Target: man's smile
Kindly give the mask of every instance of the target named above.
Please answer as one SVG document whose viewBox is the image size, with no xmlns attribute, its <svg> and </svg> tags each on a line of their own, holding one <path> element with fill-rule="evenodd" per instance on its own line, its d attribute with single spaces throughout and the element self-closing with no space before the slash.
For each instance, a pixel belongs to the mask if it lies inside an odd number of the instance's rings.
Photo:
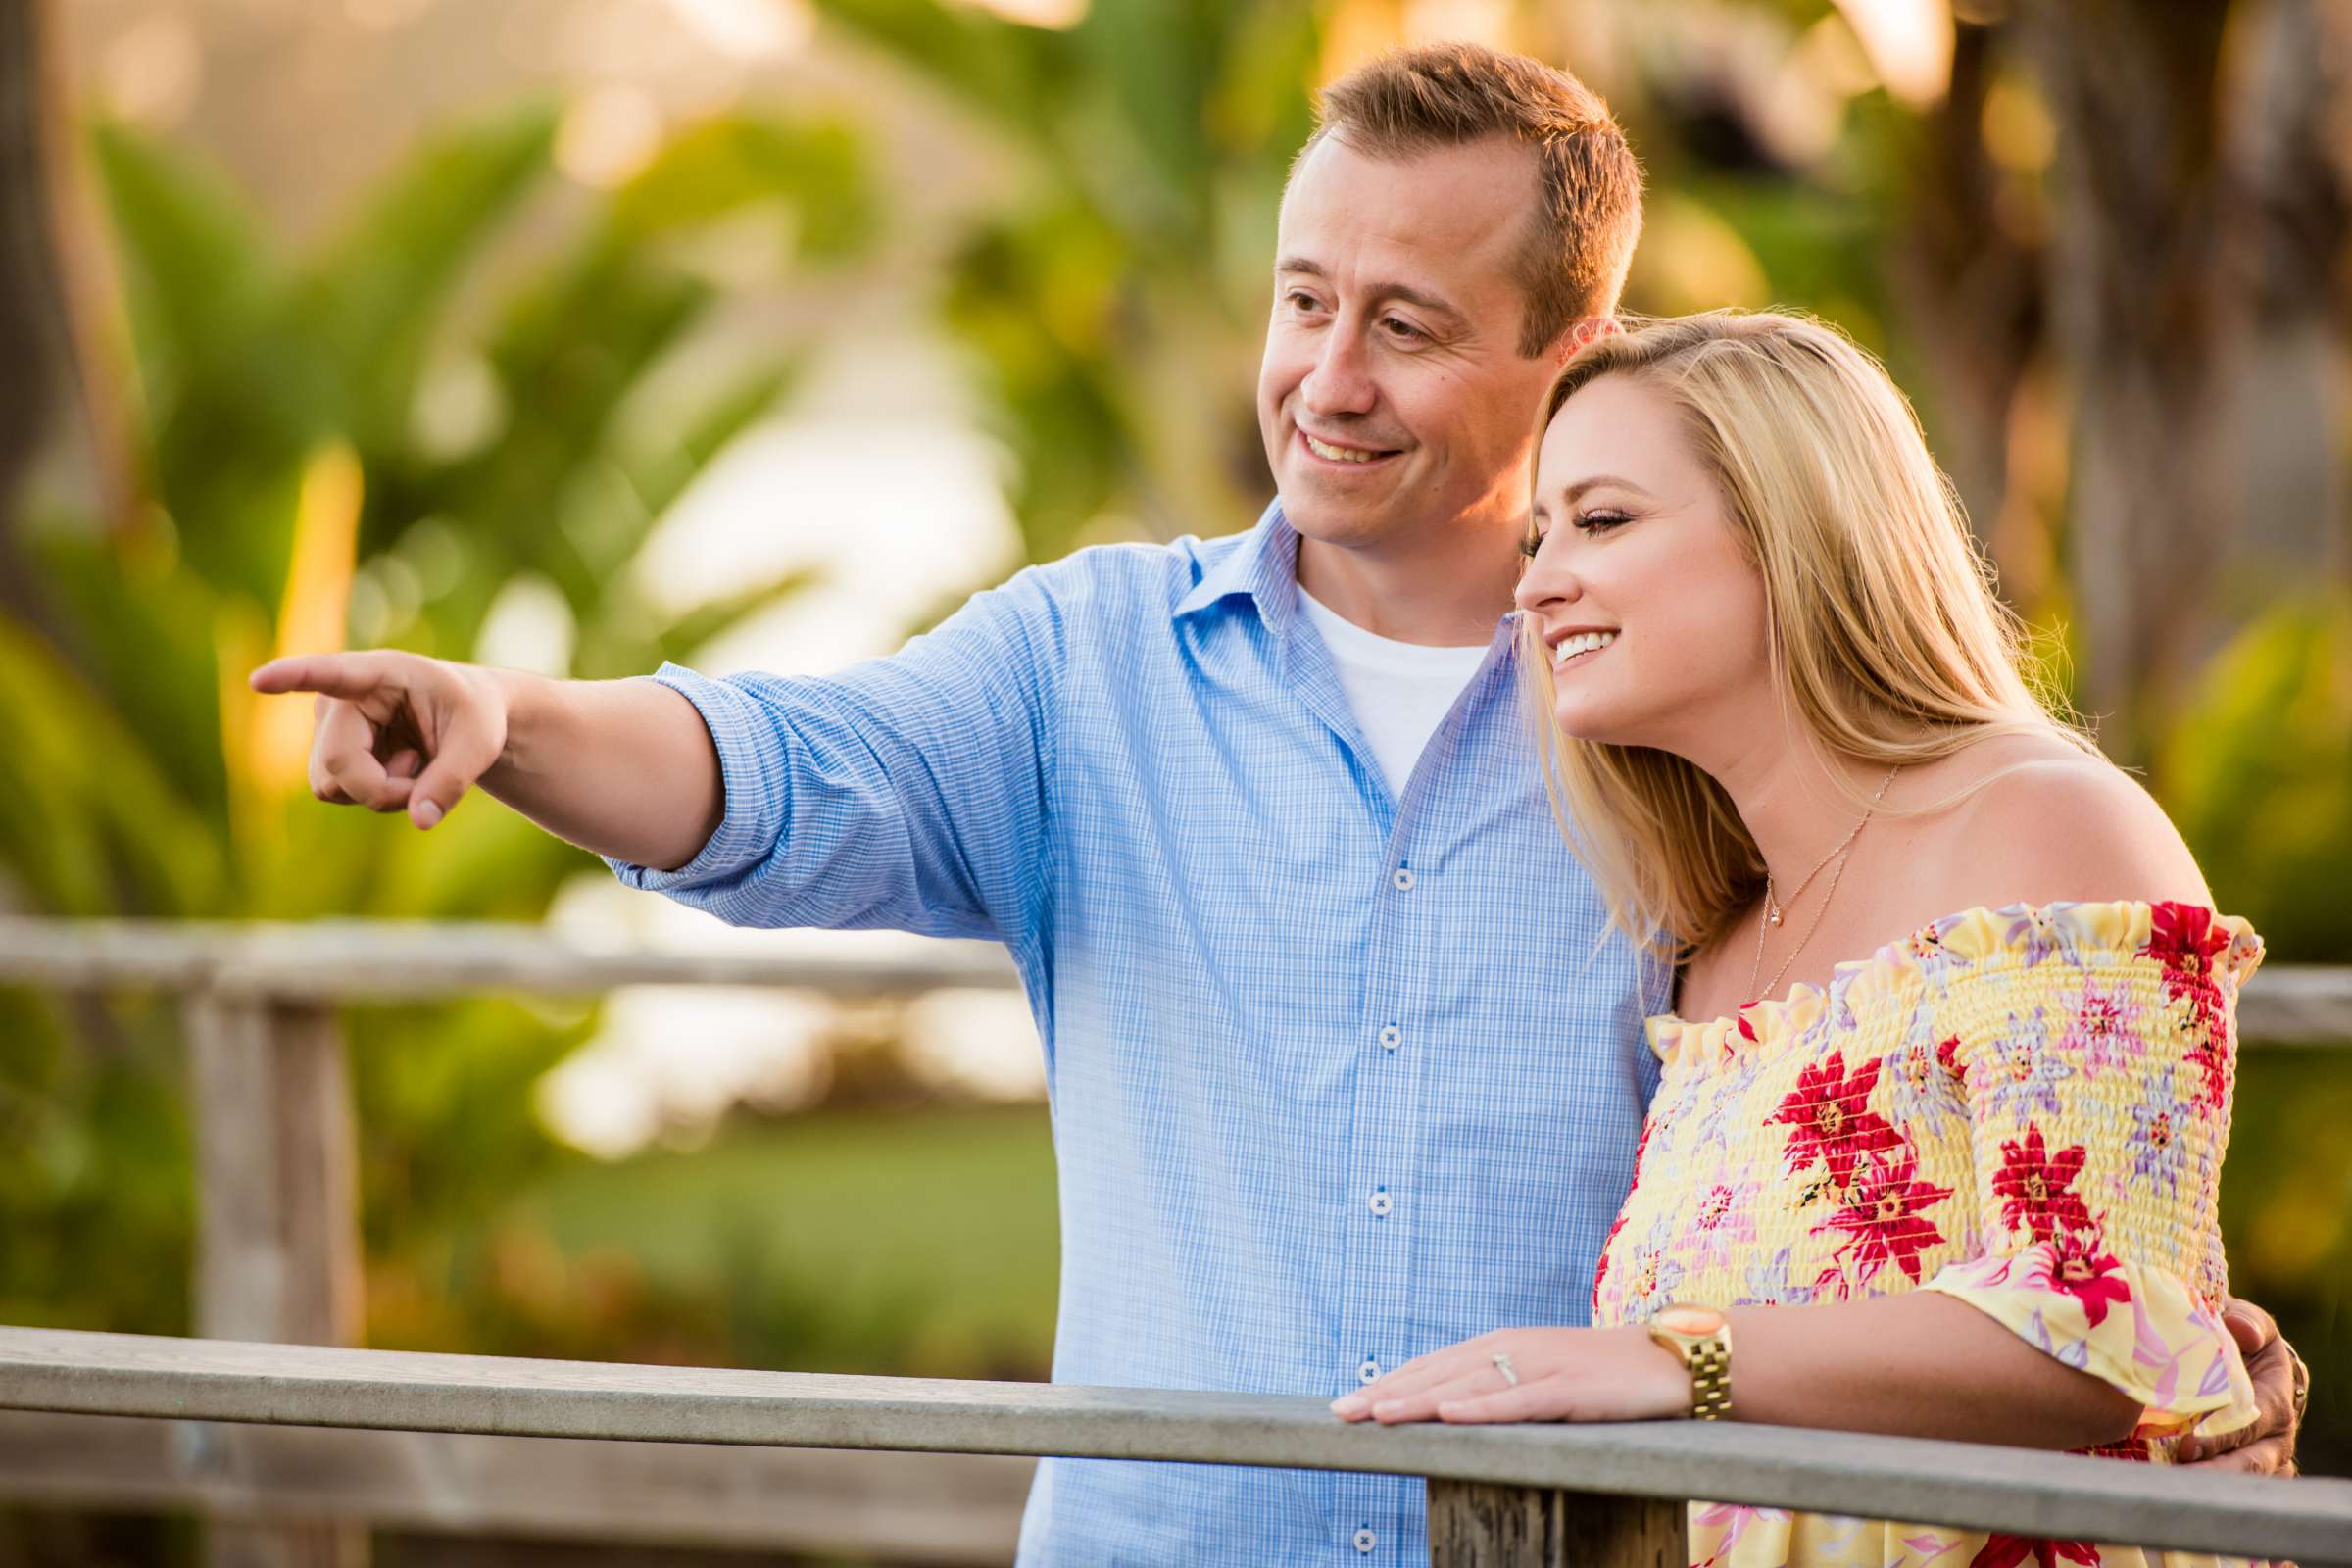
<svg viewBox="0 0 2352 1568">
<path fill-rule="evenodd" d="M 1328 440 L 1298 429 L 1299 445 L 1318 465 L 1336 468 L 1365 468 L 1379 466 L 1400 455 L 1396 450 L 1367 446 L 1359 443 Z"/>
</svg>

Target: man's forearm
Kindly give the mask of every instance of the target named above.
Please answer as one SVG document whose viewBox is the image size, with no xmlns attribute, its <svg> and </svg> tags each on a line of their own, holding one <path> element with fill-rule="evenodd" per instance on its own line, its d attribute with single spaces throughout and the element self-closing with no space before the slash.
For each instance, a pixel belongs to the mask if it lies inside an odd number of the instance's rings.
<svg viewBox="0 0 2352 1568">
<path fill-rule="evenodd" d="M 507 739 L 499 760 L 478 781 L 490 794 L 557 835 L 597 854 L 661 869 L 674 869 L 692 860 L 715 831 L 725 813 L 722 776 L 714 745 L 697 709 L 679 693 L 650 680 L 564 681 L 503 669 L 496 673 L 507 689 Z"/>
</svg>

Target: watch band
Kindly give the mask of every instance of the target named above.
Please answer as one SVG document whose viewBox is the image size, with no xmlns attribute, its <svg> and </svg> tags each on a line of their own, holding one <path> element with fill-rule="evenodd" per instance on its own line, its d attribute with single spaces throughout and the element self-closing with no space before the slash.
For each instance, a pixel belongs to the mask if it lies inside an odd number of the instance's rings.
<svg viewBox="0 0 2352 1568">
<path fill-rule="evenodd" d="M 1720 1309 L 1671 1302 L 1652 1317 L 1646 1327 L 1652 1341 L 1677 1355 L 1690 1376 L 1692 1387 L 1692 1419 L 1719 1420 L 1731 1411 L 1729 1325 Z"/>
<path fill-rule="evenodd" d="M 1728 1414 L 1731 1408 L 1729 1362 L 1730 1350 L 1726 1337 L 1720 1331 L 1684 1347 L 1684 1358 L 1691 1376 L 1693 1396 L 1692 1417 L 1701 1420 L 1717 1420 Z"/>
</svg>

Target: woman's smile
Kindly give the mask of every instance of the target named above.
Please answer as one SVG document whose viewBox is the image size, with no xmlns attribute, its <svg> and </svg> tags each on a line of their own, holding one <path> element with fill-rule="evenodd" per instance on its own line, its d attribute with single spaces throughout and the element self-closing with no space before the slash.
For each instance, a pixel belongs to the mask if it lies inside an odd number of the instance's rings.
<svg viewBox="0 0 2352 1568">
<path fill-rule="evenodd" d="M 1572 629 L 1551 638 L 1554 672 L 1588 663 L 1617 641 L 1619 634 L 1616 629 Z"/>
</svg>

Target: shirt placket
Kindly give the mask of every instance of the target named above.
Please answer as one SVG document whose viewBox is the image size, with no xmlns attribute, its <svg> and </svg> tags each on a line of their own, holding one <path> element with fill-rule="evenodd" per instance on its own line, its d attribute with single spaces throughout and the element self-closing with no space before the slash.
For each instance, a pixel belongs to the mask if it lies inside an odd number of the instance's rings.
<svg viewBox="0 0 2352 1568">
<path fill-rule="evenodd" d="M 1441 946 L 1429 939 L 1436 892 L 1428 868 L 1414 860 L 1420 813 L 1408 806 L 1399 810 L 1387 842 L 1370 922 L 1363 1003 L 1356 1030 L 1359 1055 L 1348 1148 L 1344 1299 L 1339 1348 L 1348 1362 L 1339 1370 L 1342 1387 L 1362 1386 L 1407 1360 L 1419 1178 L 1420 1066 L 1429 1045 L 1426 1000 L 1435 993 L 1423 969 Z M 1334 1531 L 1348 1561 L 1396 1561 L 1414 1535 L 1405 1516 L 1410 1487 L 1398 1478 L 1352 1473 L 1338 1478 Z"/>
</svg>

